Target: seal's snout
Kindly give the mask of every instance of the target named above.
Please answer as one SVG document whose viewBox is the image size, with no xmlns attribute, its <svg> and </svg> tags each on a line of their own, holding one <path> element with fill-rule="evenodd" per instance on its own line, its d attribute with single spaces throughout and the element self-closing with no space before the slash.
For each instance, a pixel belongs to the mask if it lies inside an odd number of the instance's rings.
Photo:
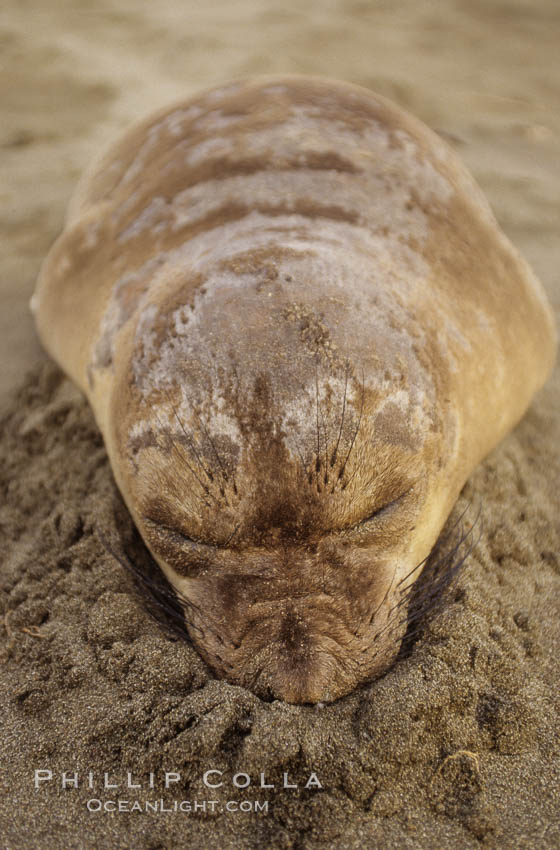
<svg viewBox="0 0 560 850">
<path fill-rule="evenodd" d="M 331 628 L 326 628 L 329 619 L 322 604 L 316 609 L 308 603 L 305 609 L 294 604 L 279 605 L 275 614 L 256 623 L 252 634 L 247 636 L 243 684 L 262 696 L 276 698 L 292 703 L 307 703 L 330 702 L 352 690 L 360 679 L 363 672 L 358 669 L 353 643 L 342 624 L 334 624 L 331 620 Z"/>
<path fill-rule="evenodd" d="M 312 636 L 301 622 L 294 628 L 294 622 L 288 622 L 283 625 L 290 631 L 290 636 L 265 645 L 254 656 L 254 670 L 252 674 L 251 688 L 258 694 L 298 704 L 303 703 L 329 702 L 341 695 L 341 677 L 338 669 L 340 665 L 336 656 L 331 654 L 316 636 Z"/>
<path fill-rule="evenodd" d="M 333 684 L 327 675 L 307 664 L 300 666 L 295 658 L 292 665 L 275 663 L 273 658 L 270 668 L 262 668 L 252 688 L 254 692 L 263 696 L 268 696 L 294 704 L 329 702 L 338 696 L 333 691 Z"/>
<path fill-rule="evenodd" d="M 277 698 L 294 703 L 315 702 L 329 699 L 328 692 L 330 685 L 328 676 L 324 676 L 323 664 L 318 664 L 318 639 L 311 632 L 310 625 L 304 616 L 294 608 L 290 608 L 283 615 L 278 624 L 277 639 L 260 653 L 256 659 L 258 666 L 257 684 L 262 690 Z"/>
<path fill-rule="evenodd" d="M 277 552 L 239 553 L 237 562 L 232 551 L 226 552 L 231 564 L 227 573 L 216 564 L 183 581 L 183 597 L 189 600 L 185 607 L 185 618 L 192 641 L 216 673 L 266 699 L 274 698 L 293 703 L 331 702 L 347 694 L 386 666 L 399 648 L 398 637 L 388 629 L 387 619 L 392 603 L 388 596 L 393 580 L 394 570 L 369 552 L 346 551 L 337 553 L 324 540 L 313 553 L 296 546 Z"/>
</svg>

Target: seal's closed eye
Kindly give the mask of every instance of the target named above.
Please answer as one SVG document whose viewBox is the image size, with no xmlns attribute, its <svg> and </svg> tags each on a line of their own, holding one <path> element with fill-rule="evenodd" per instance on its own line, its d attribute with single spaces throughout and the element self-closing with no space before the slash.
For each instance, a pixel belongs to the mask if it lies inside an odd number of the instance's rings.
<svg viewBox="0 0 560 850">
<path fill-rule="evenodd" d="M 171 525 L 163 524 L 153 520 L 148 517 L 144 517 L 145 522 L 151 527 L 153 533 L 159 535 L 164 534 L 169 541 L 178 545 L 204 546 L 206 544 L 202 544 L 198 541 L 194 540 L 178 528 Z"/>
<path fill-rule="evenodd" d="M 198 541 L 184 529 L 184 518 L 180 510 L 174 509 L 172 502 L 164 498 L 156 496 L 145 500 L 141 517 L 146 524 L 148 530 L 159 537 L 165 535 L 170 541 L 185 544 L 190 544 L 194 546 L 206 546 L 206 542 Z"/>
<path fill-rule="evenodd" d="M 358 527 L 365 526 L 369 523 L 379 519 L 383 516 L 389 515 L 397 505 L 401 503 L 413 488 L 411 487 L 400 495 L 382 504 L 377 508 L 367 517 L 358 524 Z"/>
<path fill-rule="evenodd" d="M 144 514 L 144 534 L 153 552 L 159 556 L 163 557 L 182 574 L 192 576 L 209 567 L 215 558 L 216 549 L 213 545 L 204 543 L 194 540 L 184 533 L 177 524 L 159 522 Z"/>
</svg>

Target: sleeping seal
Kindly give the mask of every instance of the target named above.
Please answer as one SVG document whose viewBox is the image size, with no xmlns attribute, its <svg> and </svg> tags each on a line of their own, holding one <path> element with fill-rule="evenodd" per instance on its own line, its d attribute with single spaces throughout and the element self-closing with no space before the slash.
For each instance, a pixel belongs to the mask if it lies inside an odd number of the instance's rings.
<svg viewBox="0 0 560 850">
<path fill-rule="evenodd" d="M 448 146 L 419 121 L 367 89 L 325 79 L 291 76 L 239 81 L 216 88 L 156 114 L 124 135 L 83 178 L 71 203 L 65 228 L 44 262 L 34 299 L 36 322 L 43 345 L 88 397 L 107 447 L 115 479 L 146 544 L 182 600 L 187 630 L 201 655 L 221 678 L 291 702 L 333 701 L 386 669 L 397 653 L 405 625 L 394 626 L 394 611 L 419 574 L 469 473 L 518 421 L 553 366 L 556 342 L 552 316 L 541 285 L 499 227 L 479 188 Z"/>
</svg>

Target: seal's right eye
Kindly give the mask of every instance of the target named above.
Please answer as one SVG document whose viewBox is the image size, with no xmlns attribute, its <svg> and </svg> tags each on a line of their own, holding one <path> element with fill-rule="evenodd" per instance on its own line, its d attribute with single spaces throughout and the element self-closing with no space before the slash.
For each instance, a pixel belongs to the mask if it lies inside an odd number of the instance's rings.
<svg viewBox="0 0 560 850">
<path fill-rule="evenodd" d="M 211 555 L 215 547 L 192 538 L 182 529 L 181 517 L 177 515 L 166 501 L 159 497 L 153 497 L 143 505 L 142 518 L 145 524 L 146 535 L 151 546 L 165 557 L 191 556 L 200 559 Z"/>
<path fill-rule="evenodd" d="M 144 535 L 154 555 L 161 559 L 179 574 L 186 576 L 193 576 L 210 568 L 216 559 L 216 547 L 193 540 L 175 526 L 167 525 L 157 522 L 150 517 L 144 516 L 145 524 Z"/>
<path fill-rule="evenodd" d="M 177 515 L 170 504 L 163 498 L 156 496 L 147 500 L 142 506 L 142 518 L 146 523 L 149 529 L 156 534 L 160 534 L 165 533 L 169 538 L 177 543 L 196 543 L 196 541 L 190 538 L 185 532 L 181 530 L 181 517 Z"/>
<path fill-rule="evenodd" d="M 199 541 L 193 539 L 179 529 L 177 525 L 166 524 L 154 520 L 147 516 L 143 516 L 151 536 L 156 539 L 165 538 L 167 544 L 185 547 L 196 548 L 200 550 L 205 549 L 212 549 L 213 547 Z"/>
</svg>

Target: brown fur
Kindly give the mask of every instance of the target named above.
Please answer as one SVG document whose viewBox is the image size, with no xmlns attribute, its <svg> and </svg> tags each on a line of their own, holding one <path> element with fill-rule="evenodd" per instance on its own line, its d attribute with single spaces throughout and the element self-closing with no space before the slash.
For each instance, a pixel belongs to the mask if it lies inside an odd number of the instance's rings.
<svg viewBox="0 0 560 850">
<path fill-rule="evenodd" d="M 217 674 L 256 690 L 294 702 L 333 700 L 386 669 L 398 651 L 405 625 L 399 613 L 470 471 L 516 423 L 549 373 L 555 354 L 555 330 L 541 286 L 499 228 L 480 190 L 444 142 L 416 120 L 384 99 L 356 86 L 311 78 L 289 77 L 236 82 L 158 114 L 129 132 L 84 178 L 72 203 L 66 229 L 45 262 L 36 295 L 38 329 L 47 348 L 88 395 L 106 443 L 118 484 L 147 545 L 183 601 L 186 625 L 196 646 Z"/>
</svg>

